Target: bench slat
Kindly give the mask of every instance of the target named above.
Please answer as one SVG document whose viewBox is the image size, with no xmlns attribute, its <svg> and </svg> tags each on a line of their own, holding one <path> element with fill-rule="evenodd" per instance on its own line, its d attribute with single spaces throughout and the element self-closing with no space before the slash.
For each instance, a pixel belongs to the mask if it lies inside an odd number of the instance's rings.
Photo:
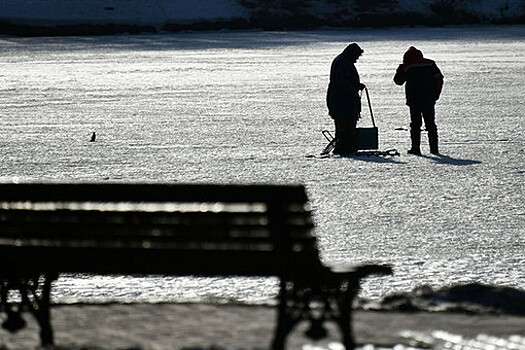
<svg viewBox="0 0 525 350">
<path fill-rule="evenodd" d="M 263 241 L 274 242 L 274 238 L 269 230 L 258 229 L 242 230 L 240 229 L 232 230 L 216 228 L 208 230 L 198 230 L 195 228 L 177 231 L 172 229 L 134 227 L 136 228 L 120 227 L 84 226 L 80 228 L 63 226 L 54 227 L 49 227 L 34 228 L 20 227 L 11 227 L 1 230 L 4 232 L 0 235 L 0 239 L 7 239 L 11 238 L 20 240 L 36 238 L 41 239 L 83 239 L 103 241 L 108 240 L 124 240 L 137 239 L 163 241 L 180 241 L 184 240 L 203 241 L 227 241 L 240 240 Z M 311 238 L 308 235 L 310 231 L 290 229 L 289 239 L 292 241 L 307 240 Z"/>
<path fill-rule="evenodd" d="M 12 184 L 0 184 L 0 201 L 72 201 L 80 199 L 84 201 L 119 201 L 142 202 L 205 202 L 254 203 L 258 202 L 307 203 L 307 196 L 302 185 L 237 185 L 197 184 L 168 184 L 146 183 L 142 184 L 110 183 L 104 183 L 34 183 Z"/>
<path fill-rule="evenodd" d="M 275 250 L 276 248 L 274 241 L 266 238 L 240 238 L 230 239 L 220 238 L 201 239 L 200 237 L 190 238 L 167 239 L 163 237 L 152 237 L 130 236 L 124 239 L 117 237 L 109 237 L 102 239 L 87 236 L 83 237 L 78 236 L 65 238 L 58 236 L 47 236 L 43 237 L 36 234 L 22 238 L 14 237 L 0 237 L 0 248 L 11 246 L 23 247 L 24 246 L 53 246 L 66 248 L 79 246 L 82 247 L 120 247 L 124 248 L 129 247 L 141 247 L 146 249 L 154 247 L 158 248 L 206 250 L 222 247 L 221 249 L 270 250 Z M 298 250 L 315 245 L 315 238 L 304 238 L 302 239 L 295 239 L 288 244 L 295 250 Z"/>
<path fill-rule="evenodd" d="M 143 237 L 187 239 L 205 239 L 259 238 L 272 238 L 270 220 L 267 214 L 259 213 L 154 213 L 132 212 L 68 211 L 39 211 L 17 210 L 0 210 L 0 237 L 16 237 L 21 239 L 25 237 L 60 237 L 65 238 L 86 237 L 101 239 L 132 236 L 137 237 Z M 285 218 L 284 228 L 290 238 L 312 237 L 311 230 L 314 226 L 308 213 L 295 213 Z"/>
<path fill-rule="evenodd" d="M 73 211 L 69 210 L 4 210 L 0 209 L 0 222 L 5 223 L 15 222 L 31 224 L 60 223 L 71 223 L 88 224 L 92 223 L 115 224 L 119 223 L 124 224 L 152 224 L 180 226 L 187 225 L 197 225 L 202 226 L 209 225 L 222 224 L 236 226 L 252 225 L 263 226 L 270 224 L 271 216 L 267 213 L 241 213 L 219 212 L 214 213 L 208 212 L 153 212 L 133 211 L 117 212 L 109 211 L 77 210 Z M 311 212 L 296 212 L 288 213 L 284 212 L 282 218 L 286 225 L 312 227 Z"/>
<path fill-rule="evenodd" d="M 54 247 L 11 247 L 2 249 L 0 264 L 11 266 L 9 270 L 0 270 L 0 277 L 5 276 L 32 273 L 57 273 L 138 274 L 150 274 L 216 276 L 242 275 L 247 276 L 274 276 L 312 273 L 316 267 L 320 266 L 311 251 L 295 252 L 285 261 L 276 257 L 275 253 L 271 251 L 256 250 L 252 251 L 244 250 L 211 250 L 205 251 L 131 248 L 127 249 L 117 248 L 110 249 L 76 248 L 61 249 Z"/>
</svg>

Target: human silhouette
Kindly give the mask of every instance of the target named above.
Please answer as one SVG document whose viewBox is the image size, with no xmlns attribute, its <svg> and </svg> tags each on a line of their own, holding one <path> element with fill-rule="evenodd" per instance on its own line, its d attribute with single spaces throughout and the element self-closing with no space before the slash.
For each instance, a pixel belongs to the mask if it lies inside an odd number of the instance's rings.
<svg viewBox="0 0 525 350">
<path fill-rule="evenodd" d="M 331 64 L 330 77 L 327 94 L 327 105 L 330 117 L 334 120 L 335 128 L 335 135 L 336 143 L 333 154 L 349 154 L 357 152 L 357 140 L 356 125 L 360 115 L 361 107 L 361 103 L 359 93 L 365 87 L 361 82 L 355 64 L 364 51 L 358 44 L 352 43 L 345 48 L 343 52 L 336 57 Z"/>
<path fill-rule="evenodd" d="M 403 61 L 399 66 L 394 77 L 394 82 L 398 85 L 403 85 L 405 82 L 406 103 L 409 107 L 411 120 L 410 126 L 411 146 L 407 153 L 417 155 L 421 155 L 420 143 L 422 120 L 424 120 L 426 129 L 428 133 L 429 146 L 431 154 L 439 154 L 438 137 L 437 127 L 435 121 L 435 103 L 439 99 L 443 85 L 443 75 L 434 61 L 429 59 L 424 58 L 423 53 L 412 45 L 404 54 Z"/>
<path fill-rule="evenodd" d="M 94 131 L 91 136 L 90 142 L 95 142 L 96 140 L 96 134 Z"/>
</svg>

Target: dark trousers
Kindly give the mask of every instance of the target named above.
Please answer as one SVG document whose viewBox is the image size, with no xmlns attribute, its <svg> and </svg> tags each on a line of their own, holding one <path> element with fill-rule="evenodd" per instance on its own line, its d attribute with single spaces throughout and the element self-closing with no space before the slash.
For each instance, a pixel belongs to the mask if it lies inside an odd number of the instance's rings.
<svg viewBox="0 0 525 350">
<path fill-rule="evenodd" d="M 420 135 L 423 120 L 428 134 L 429 144 L 431 153 L 438 153 L 438 136 L 437 127 L 435 123 L 435 106 L 432 102 L 428 104 L 416 105 L 410 105 L 410 112 L 411 122 L 410 127 L 412 146 L 412 150 L 420 150 Z"/>
<path fill-rule="evenodd" d="M 336 154 L 344 154 L 355 153 L 357 150 L 357 136 L 356 129 L 357 119 L 334 119 L 335 127 L 336 147 L 335 145 L 334 152 Z"/>
</svg>

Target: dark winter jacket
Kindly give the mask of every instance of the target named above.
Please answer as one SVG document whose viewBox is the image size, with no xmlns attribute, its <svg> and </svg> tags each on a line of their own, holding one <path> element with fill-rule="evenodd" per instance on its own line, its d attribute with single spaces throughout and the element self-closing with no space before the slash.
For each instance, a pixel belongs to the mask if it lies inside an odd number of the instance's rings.
<svg viewBox="0 0 525 350">
<path fill-rule="evenodd" d="M 346 49 L 333 60 L 330 73 L 330 80 L 327 95 L 327 104 L 330 116 L 334 119 L 357 119 L 361 110 L 361 105 L 359 91 L 361 85 L 359 75 L 354 64 L 363 51 L 357 44 L 350 44 Z"/>
<path fill-rule="evenodd" d="M 414 47 L 410 47 L 408 51 L 404 54 L 403 63 L 398 67 L 393 81 L 398 85 L 402 85 L 406 82 L 405 88 L 407 105 L 419 105 L 433 103 L 439 99 L 443 84 L 443 75 L 437 66 L 434 61 L 424 58 L 422 52 Z"/>
</svg>

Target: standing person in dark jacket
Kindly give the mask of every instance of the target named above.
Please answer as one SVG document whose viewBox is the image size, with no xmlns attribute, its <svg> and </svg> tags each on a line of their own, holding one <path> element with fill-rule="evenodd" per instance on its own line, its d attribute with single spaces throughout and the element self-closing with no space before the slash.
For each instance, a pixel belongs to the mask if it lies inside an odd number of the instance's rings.
<svg viewBox="0 0 525 350">
<path fill-rule="evenodd" d="M 435 104 L 441 94 L 443 83 L 443 76 L 440 70 L 437 66 L 434 61 L 424 58 L 422 52 L 414 47 L 410 47 L 403 57 L 403 64 L 399 65 L 394 78 L 394 82 L 399 85 L 403 85 L 406 82 L 405 90 L 406 94 L 406 102 L 410 109 L 411 124 L 410 125 L 411 141 L 412 145 L 408 153 L 417 155 L 421 154 L 420 147 L 420 137 L 422 122 L 423 118 L 428 134 L 430 150 L 431 154 L 439 154 L 437 125 L 435 123 Z"/>
<path fill-rule="evenodd" d="M 365 86 L 360 83 L 360 79 L 355 64 L 364 51 L 356 43 L 352 43 L 345 48 L 343 52 L 334 59 L 331 66 L 330 76 L 330 80 L 327 93 L 327 106 L 329 111 L 329 115 L 333 118 L 335 125 L 335 129 L 336 145 L 334 149 L 334 154 L 342 154 L 355 153 L 357 150 L 356 125 L 360 115 L 361 105 L 359 93 Z"/>
</svg>

